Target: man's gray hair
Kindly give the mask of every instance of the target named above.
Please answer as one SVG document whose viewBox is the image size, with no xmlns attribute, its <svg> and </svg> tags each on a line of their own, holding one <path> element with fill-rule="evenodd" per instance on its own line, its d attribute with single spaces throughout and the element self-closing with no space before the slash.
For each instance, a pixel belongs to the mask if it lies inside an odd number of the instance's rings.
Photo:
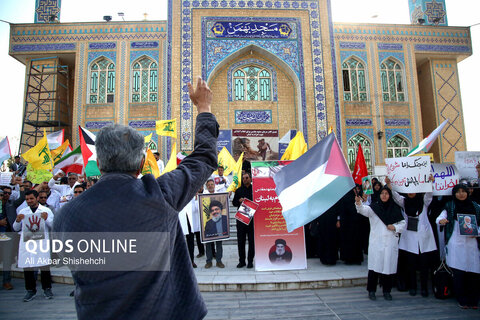
<svg viewBox="0 0 480 320">
<path fill-rule="evenodd" d="M 144 157 L 144 137 L 138 132 L 132 128 L 124 125 L 115 124 L 107 126 L 101 129 L 96 138 L 95 145 L 97 153 L 97 157 L 99 162 L 99 169 L 103 172 L 119 172 L 130 173 L 135 172 L 140 169 L 141 163 Z"/>
</svg>

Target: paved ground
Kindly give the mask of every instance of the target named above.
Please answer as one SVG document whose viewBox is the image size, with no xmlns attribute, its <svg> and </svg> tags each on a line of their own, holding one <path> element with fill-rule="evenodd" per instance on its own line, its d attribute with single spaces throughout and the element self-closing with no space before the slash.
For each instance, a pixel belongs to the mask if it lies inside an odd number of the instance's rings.
<svg viewBox="0 0 480 320">
<path fill-rule="evenodd" d="M 480 319 L 480 310 L 461 310 L 454 299 L 442 301 L 432 297 L 424 298 L 420 296 L 412 297 L 405 292 L 392 291 L 393 301 L 389 302 L 380 297 L 377 301 L 369 301 L 364 287 L 306 290 L 272 291 L 248 292 L 206 292 L 202 293 L 207 304 L 209 311 L 206 319 L 365 319 L 386 319 L 390 320 L 403 319 Z M 0 290 L 0 319 L 4 320 L 15 319 L 27 319 L 31 320 L 40 319 L 76 319 L 73 298 L 68 295 L 73 290 L 73 285 L 54 284 L 53 291 L 56 297 L 52 300 L 46 300 L 39 293 L 33 301 L 26 303 L 21 301 L 25 293 L 23 279 L 14 279 L 13 284 L 16 288 L 11 291 Z"/>
</svg>

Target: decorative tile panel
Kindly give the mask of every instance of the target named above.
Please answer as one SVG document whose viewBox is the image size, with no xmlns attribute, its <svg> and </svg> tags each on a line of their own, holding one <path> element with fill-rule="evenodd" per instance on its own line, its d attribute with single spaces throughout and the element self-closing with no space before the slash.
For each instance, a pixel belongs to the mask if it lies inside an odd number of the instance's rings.
<svg viewBox="0 0 480 320">
<path fill-rule="evenodd" d="M 35 14 L 34 23 L 49 23 L 52 15 L 56 15 L 56 20 L 59 21 L 60 19 L 61 4 L 61 0 L 36 0 L 35 9 Z"/>
<path fill-rule="evenodd" d="M 139 49 L 154 48 L 158 48 L 159 46 L 159 42 L 157 41 L 144 41 L 140 42 L 132 42 L 130 45 L 132 49 Z"/>
<path fill-rule="evenodd" d="M 365 66 L 365 70 L 368 70 L 367 65 L 368 67 L 367 58 L 367 53 L 364 51 L 345 51 L 341 50 L 340 53 L 340 63 L 343 64 L 343 62 L 347 59 L 351 57 L 355 57 L 358 58 L 364 62 Z"/>
<path fill-rule="evenodd" d="M 387 142 L 393 137 L 398 134 L 399 134 L 408 139 L 411 146 L 412 144 L 412 138 L 411 129 L 406 129 L 396 128 L 394 129 L 385 129 L 385 139 Z"/>
<path fill-rule="evenodd" d="M 385 125 L 388 126 L 410 126 L 410 119 L 385 119 Z"/>
<path fill-rule="evenodd" d="M 383 52 L 378 52 L 379 60 L 379 66 L 378 64 L 377 69 L 383 61 L 390 57 L 394 57 L 394 58 L 402 63 L 405 68 L 405 63 L 404 56 L 403 52 L 385 52 L 381 51 Z"/>
<path fill-rule="evenodd" d="M 135 128 L 155 128 L 156 126 L 156 121 L 151 121 L 145 120 L 147 121 L 129 121 L 128 124 L 130 127 Z"/>
<path fill-rule="evenodd" d="M 272 111 L 270 110 L 235 110 L 235 123 L 238 124 L 244 124 L 261 123 L 268 124 L 272 123 Z"/>
<path fill-rule="evenodd" d="M 339 44 L 339 48 L 342 49 L 364 49 L 366 48 L 366 44 L 363 42 L 340 42 Z"/>
<path fill-rule="evenodd" d="M 365 119 L 358 118 L 354 119 L 345 119 L 345 122 L 347 126 L 371 126 L 372 124 L 372 119 Z"/>
<path fill-rule="evenodd" d="M 27 44 L 23 45 L 17 44 L 12 46 L 12 51 L 15 52 L 23 52 L 44 51 L 63 51 L 67 50 L 70 51 L 75 50 L 76 46 L 75 43 L 54 43 L 52 44 Z"/>
<path fill-rule="evenodd" d="M 354 129 L 346 129 L 346 141 L 350 140 L 353 136 L 360 133 L 367 137 L 373 142 L 375 141 L 373 133 L 373 129 L 361 128 L 358 128 Z"/>
<path fill-rule="evenodd" d="M 117 48 L 116 47 L 116 43 L 114 42 L 96 42 L 94 43 L 89 43 L 89 49 L 94 50 L 113 49 Z"/>
<path fill-rule="evenodd" d="M 113 123 L 113 121 L 89 121 L 85 123 L 85 128 L 90 130 L 91 129 L 100 129 L 106 126 L 114 124 Z"/>
<path fill-rule="evenodd" d="M 116 51 L 111 51 L 107 52 L 103 51 L 96 51 L 92 52 L 89 52 L 88 55 L 88 65 L 89 67 L 91 63 L 98 58 L 102 56 L 107 58 L 111 60 L 114 63 L 116 63 Z"/>
<path fill-rule="evenodd" d="M 381 50 L 403 50 L 403 46 L 402 44 L 394 43 L 378 43 L 378 49 Z"/>
<path fill-rule="evenodd" d="M 420 44 L 416 44 L 414 47 L 415 51 L 439 52 L 452 52 L 469 53 L 472 51 L 470 47 L 466 46 L 441 45 Z"/>
</svg>

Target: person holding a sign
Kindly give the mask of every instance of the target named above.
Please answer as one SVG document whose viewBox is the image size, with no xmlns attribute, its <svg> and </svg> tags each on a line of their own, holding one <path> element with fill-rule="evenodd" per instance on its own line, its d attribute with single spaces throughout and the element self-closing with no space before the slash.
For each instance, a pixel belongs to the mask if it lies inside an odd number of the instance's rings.
<svg viewBox="0 0 480 320">
<path fill-rule="evenodd" d="M 51 210 L 38 203 L 38 194 L 36 190 L 30 190 L 25 193 L 26 202 L 28 206 L 19 212 L 13 226 L 13 231 L 20 231 L 20 238 L 18 258 L 18 267 L 24 268 L 24 273 L 25 285 L 27 292 L 23 300 L 25 302 L 31 301 L 36 295 L 36 282 L 34 272 L 34 267 L 40 267 L 41 273 L 42 286 L 45 298 L 52 299 L 53 295 L 51 289 L 51 277 L 49 265 L 51 264 L 50 257 L 50 247 L 47 243 L 49 240 L 49 234 L 48 230 L 53 226 L 53 214 Z M 33 253 L 31 249 L 27 249 L 27 245 L 30 241 L 34 241 L 37 247 L 43 250 L 34 251 Z"/>
<path fill-rule="evenodd" d="M 447 265 L 452 269 L 453 273 L 454 290 L 459 306 L 463 309 L 472 308 L 477 309 L 480 295 L 480 257 L 479 242 L 480 238 L 469 235 L 462 235 L 460 231 L 459 220 L 459 216 L 472 215 L 478 222 L 480 218 L 480 206 L 475 202 L 470 199 L 467 186 L 463 184 L 458 184 L 452 190 L 453 200 L 447 203 L 444 209 L 436 219 L 437 224 L 445 227 L 445 232 L 447 252 L 446 259 Z"/>
<path fill-rule="evenodd" d="M 408 285 L 410 295 L 415 296 L 417 291 L 417 285 L 416 270 L 420 269 L 421 294 L 424 298 L 428 296 L 428 272 L 433 259 L 432 255 L 437 249 L 432 228 L 429 222 L 427 212 L 433 197 L 433 192 L 421 193 L 408 193 L 406 198 L 402 196 L 397 192 L 392 189 L 393 198 L 396 204 L 402 208 L 402 214 L 408 224 L 400 239 L 399 247 L 407 263 Z M 391 187 L 391 181 L 387 176 L 385 181 L 390 189 Z M 430 176 L 430 180 L 433 180 L 433 176 Z"/>
<path fill-rule="evenodd" d="M 355 201 L 357 212 L 369 218 L 371 230 L 370 231 L 368 253 L 368 276 L 367 289 L 369 293 L 369 299 L 376 300 L 375 294 L 379 275 L 383 280 L 383 293 L 385 300 L 392 300 L 391 292 L 392 284 L 392 275 L 396 273 L 397 269 L 398 253 L 398 239 L 399 235 L 405 228 L 406 223 L 402 215 L 400 207 L 393 202 L 391 190 L 387 187 L 381 189 L 380 197 L 380 201 L 374 203 L 369 206 L 362 204 L 362 197 L 356 196 Z"/>
<path fill-rule="evenodd" d="M 237 244 L 238 246 L 239 262 L 236 268 L 242 268 L 245 266 L 248 268 L 253 268 L 253 261 L 255 253 L 254 244 L 254 223 L 252 219 L 248 225 L 246 225 L 238 220 L 236 222 L 238 240 Z M 242 175 L 242 185 L 236 190 L 232 203 L 238 209 L 242 203 L 246 199 L 253 200 L 253 190 L 251 182 L 252 181 L 250 172 L 247 172 Z M 245 262 L 246 255 L 245 252 L 245 248 L 247 236 L 248 236 L 248 264 L 246 266 Z"/>
</svg>

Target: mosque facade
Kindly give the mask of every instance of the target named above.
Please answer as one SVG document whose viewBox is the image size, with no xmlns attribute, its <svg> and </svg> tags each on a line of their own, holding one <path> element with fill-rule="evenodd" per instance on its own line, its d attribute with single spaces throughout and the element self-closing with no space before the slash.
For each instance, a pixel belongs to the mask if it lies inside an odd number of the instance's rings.
<svg viewBox="0 0 480 320">
<path fill-rule="evenodd" d="M 403 156 L 446 119 L 450 121 L 431 150 L 436 162 L 454 162 L 454 152 L 466 150 L 465 134 L 457 64 L 472 54 L 472 48 L 469 27 L 448 27 L 444 0 L 409 0 L 411 25 L 336 23 L 332 21 L 330 0 L 237 1 L 195 0 L 169 1 L 167 21 L 60 23 L 61 9 L 59 0 L 37 0 L 34 24 L 11 24 L 9 54 L 26 65 L 24 115 L 21 143 L 22 151 L 33 145 L 43 134 L 63 128 L 73 145 L 79 145 L 78 125 L 95 133 L 107 124 L 118 123 L 131 126 L 145 135 L 154 134 L 150 148 L 159 150 L 165 160 L 169 156 L 172 139 L 155 134 L 155 120 L 177 118 L 177 149 L 188 152 L 193 150 L 195 109 L 188 97 L 187 82 L 195 83 L 198 74 L 207 81 L 214 93 L 212 111 L 217 117 L 224 139 L 231 149 L 236 136 L 255 137 L 260 144 L 267 139 L 275 155 L 277 141 L 294 130 L 302 132 L 310 148 L 333 130 L 352 168 L 359 143 L 362 147 L 369 169 L 372 173 L 383 166 L 385 157 Z"/>
</svg>

